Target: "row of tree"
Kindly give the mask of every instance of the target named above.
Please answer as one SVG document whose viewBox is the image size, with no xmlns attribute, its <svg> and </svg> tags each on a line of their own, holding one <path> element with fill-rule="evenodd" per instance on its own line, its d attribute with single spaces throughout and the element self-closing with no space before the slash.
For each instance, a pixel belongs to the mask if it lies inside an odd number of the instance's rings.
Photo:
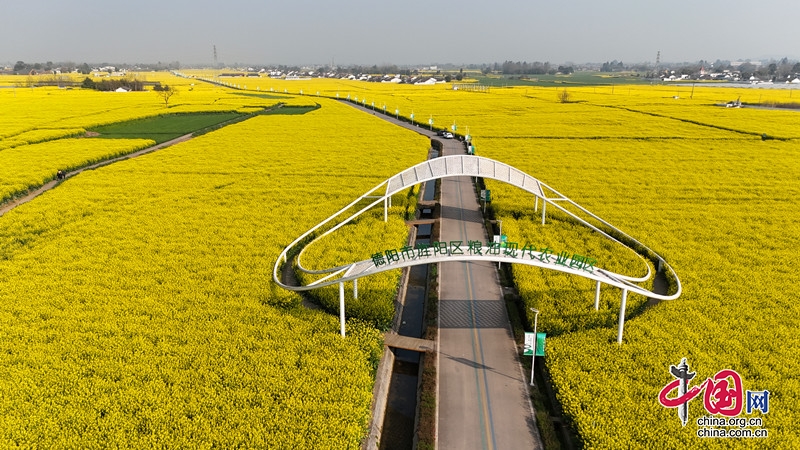
<svg viewBox="0 0 800 450">
<path fill-rule="evenodd" d="M 64 73 L 76 71 L 83 74 L 87 74 L 91 73 L 91 67 L 86 63 L 77 66 L 75 63 L 53 63 L 52 61 L 48 61 L 45 63 L 36 63 L 30 64 L 23 61 L 17 61 L 13 68 L 13 72 L 16 74 L 33 74 L 52 73 L 56 71 L 60 71 Z"/>
<path fill-rule="evenodd" d="M 575 70 L 573 66 L 560 65 L 556 67 L 552 66 L 549 62 L 535 62 L 529 63 L 525 61 L 522 62 L 506 61 L 501 64 L 495 62 L 493 66 L 486 65 L 482 67 L 482 72 L 485 74 L 492 72 L 499 73 L 506 75 L 541 75 L 548 74 L 553 75 L 557 73 L 568 74 L 573 73 Z"/>
<path fill-rule="evenodd" d="M 92 67 L 86 63 L 78 64 L 71 62 L 59 62 L 55 63 L 51 61 L 44 63 L 27 63 L 23 61 L 17 61 L 13 67 L 14 74 L 35 74 L 52 73 L 58 71 L 65 73 L 77 72 L 85 75 L 92 73 Z M 178 61 L 166 63 L 160 62 L 153 64 L 144 64 L 132 65 L 124 64 L 117 67 L 121 69 L 141 71 L 158 70 L 176 70 L 181 67 Z M 108 66 L 111 64 L 103 63 L 100 67 Z"/>
<path fill-rule="evenodd" d="M 600 69 L 600 72 L 610 72 L 626 70 L 624 64 L 620 61 L 615 60 L 611 62 L 604 62 Z"/>
<path fill-rule="evenodd" d="M 702 60 L 696 63 L 686 63 L 679 65 L 671 65 L 668 67 L 661 67 L 659 71 L 662 74 L 669 71 L 674 70 L 676 74 L 685 75 L 699 75 L 702 69 L 707 73 L 719 73 L 724 71 L 737 72 L 740 74 L 742 79 L 748 79 L 752 76 L 763 79 L 783 80 L 790 76 L 795 76 L 800 73 L 800 62 L 789 61 L 788 57 L 765 65 L 746 62 L 734 66 L 730 61 L 724 61 L 718 60 L 714 62 L 706 61 Z"/>
<path fill-rule="evenodd" d="M 92 89 L 100 91 L 114 91 L 120 88 L 124 88 L 130 91 L 144 91 L 144 83 L 138 79 L 132 78 L 104 79 L 96 81 L 89 77 L 86 77 L 81 85 L 84 88 Z"/>
<path fill-rule="evenodd" d="M 555 68 L 552 68 L 549 62 L 535 62 L 531 63 L 525 62 L 520 62 L 506 61 L 499 67 L 499 71 L 508 75 L 529 75 L 527 74 L 536 75 L 547 74 L 551 72 L 555 73 Z M 497 64 L 495 64 L 495 72 L 498 69 Z"/>
<path fill-rule="evenodd" d="M 144 82 L 134 78 L 128 77 L 117 79 L 105 79 L 98 81 L 93 80 L 87 76 L 82 83 L 83 88 L 93 89 L 101 91 L 114 91 L 122 87 L 131 91 L 144 91 Z M 155 83 L 151 89 L 164 101 L 165 106 L 169 106 L 169 100 L 174 96 L 178 94 L 178 90 L 173 87 L 159 83 Z"/>
</svg>

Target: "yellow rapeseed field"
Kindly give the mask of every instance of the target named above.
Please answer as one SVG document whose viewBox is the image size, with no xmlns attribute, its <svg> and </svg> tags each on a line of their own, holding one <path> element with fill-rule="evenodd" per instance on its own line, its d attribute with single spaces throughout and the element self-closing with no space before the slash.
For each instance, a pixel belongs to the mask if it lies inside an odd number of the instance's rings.
<svg viewBox="0 0 800 450">
<path fill-rule="evenodd" d="M 364 432 L 374 359 L 380 347 L 376 325 L 385 326 L 396 274 L 363 283 L 368 294 L 351 312 L 371 323 L 349 322 L 354 339 L 339 340 L 332 315 L 293 308 L 300 298 L 275 287 L 269 280 L 273 260 L 289 241 L 387 177 L 423 159 L 427 142 L 330 99 L 345 99 L 413 121 L 422 127 L 451 128 L 472 136 L 478 154 L 506 162 L 538 178 L 665 256 L 684 283 L 682 298 L 648 307 L 644 298 L 630 296 L 623 346 L 615 343 L 620 291 L 603 288 L 600 312 L 593 309 L 593 284 L 537 269 L 512 268 L 525 307 L 539 308 L 539 329 L 548 332 L 546 365 L 562 408 L 584 446 L 592 448 L 704 447 L 708 448 L 787 447 L 797 446 L 795 399 L 799 397 L 800 309 L 792 296 L 800 282 L 791 262 L 800 243 L 797 227 L 800 168 L 800 112 L 716 106 L 739 99 L 742 103 L 791 102 L 792 91 L 692 85 L 566 87 L 570 102 L 558 99 L 565 88 L 520 87 L 492 88 L 486 92 L 454 91 L 451 85 L 413 86 L 326 79 L 215 78 L 215 73 L 192 73 L 235 88 L 164 74 L 146 75 L 181 89 L 168 108 L 151 93 L 108 94 L 51 88 L 1 89 L 0 169 L 6 152 L 27 148 L 42 151 L 95 125 L 175 111 L 250 111 L 280 102 L 322 107 L 303 116 L 260 116 L 159 153 L 73 178 L 55 191 L 1 218 L 0 267 L 7 276 L 0 287 L 2 409 L 1 439 L 9 445 L 84 446 L 98 441 L 137 446 L 158 444 L 255 447 L 268 445 L 356 447 Z M 673 378 L 668 369 L 684 357 L 702 380 L 725 368 L 738 371 L 748 390 L 770 390 L 769 413 L 754 412 L 769 432 L 767 440 L 699 439 L 692 421 L 684 428 L 674 410 L 659 405 L 658 392 Z M 503 184 L 486 182 L 493 194 L 492 210 L 511 239 L 577 246 L 620 269 L 639 267 L 553 212 L 543 229 L 531 198 Z M 323 268 L 368 253 L 370 248 L 396 248 L 405 239 L 400 215 L 414 194 L 397 197 L 389 224 L 369 215 L 337 234 L 353 243 L 340 249 L 333 241 L 316 243 L 304 257 Z M 317 294 L 328 312 L 336 312 L 335 291 Z M 699 400 L 691 403 L 690 419 L 706 415 Z"/>
<path fill-rule="evenodd" d="M 302 97 L 272 96 L 261 97 L 244 95 L 206 83 L 197 83 L 193 80 L 160 73 L 130 75 L 136 79 L 168 85 L 178 90 L 168 106 L 153 91 L 119 93 L 115 92 L 99 92 L 87 89 L 48 87 L 0 89 L 0 119 L 4 125 L 0 129 L 0 199 L 5 200 L 22 194 L 55 178 L 57 170 L 69 170 L 144 148 L 153 143 L 133 140 L 95 141 L 84 139 L 63 139 L 85 137 L 88 130 L 99 126 L 167 114 L 206 112 L 232 112 L 247 113 L 261 111 L 281 103 L 296 105 L 315 105 Z M 27 77 L 13 77 L 21 83 Z"/>
<path fill-rule="evenodd" d="M 504 161 L 534 175 L 667 257 L 680 275 L 685 291 L 680 299 L 645 308 L 646 298 L 630 297 L 624 345 L 616 345 L 616 320 L 621 292 L 603 288 L 600 312 L 593 311 L 594 284 L 530 268 L 514 268 L 514 277 L 527 305 L 542 310 L 539 325 L 550 334 L 546 364 L 566 414 L 586 447 L 749 447 L 757 441 L 745 439 L 700 440 L 696 425 L 683 427 L 674 409 L 661 407 L 658 392 L 673 378 L 668 369 L 684 357 L 703 379 L 725 368 L 738 371 L 747 390 L 771 392 L 768 414 L 755 410 L 750 417 L 761 417 L 770 437 L 757 443 L 777 448 L 798 441 L 792 400 L 800 395 L 795 373 L 800 369 L 800 341 L 792 331 L 800 328 L 800 311 L 791 294 L 800 287 L 800 278 L 789 263 L 799 242 L 795 218 L 800 216 L 797 180 L 800 176 L 800 115 L 797 111 L 723 107 L 726 102 L 791 102 L 792 91 L 679 85 L 569 88 L 570 102 L 559 102 L 560 88 L 493 88 L 488 93 L 453 91 L 449 85 L 403 86 L 335 80 L 266 81 L 276 90 L 344 97 L 389 113 L 394 111 L 425 126 L 432 117 L 436 128 L 447 128 L 456 123 L 459 134 L 471 134 L 478 154 Z M 498 182 L 486 182 L 494 197 L 493 208 L 510 239 L 573 243 L 593 254 L 606 254 L 608 249 L 586 237 L 551 211 L 551 220 L 542 231 L 532 198 Z M 702 403 L 692 402 L 691 419 L 704 415 Z"/>
<path fill-rule="evenodd" d="M 358 319 L 348 320 L 348 339 L 339 337 L 336 316 L 299 307 L 300 297 L 273 286 L 270 270 L 281 248 L 293 239 L 298 229 L 309 228 L 384 178 L 425 158 L 429 142 L 348 107 L 321 98 L 322 107 L 305 115 L 256 117 L 154 153 L 75 176 L 48 193 L 3 215 L 0 230 L 0 323 L 0 446 L 91 448 L 104 446 L 145 447 L 357 448 L 365 435 L 375 366 L 381 351 L 380 333 L 374 326 Z M 382 248 L 398 245 L 396 235 L 349 236 L 352 245 L 374 242 Z M 360 139 L 365 129 L 378 139 Z M 385 151 L 391 144 L 403 152 Z"/>
</svg>

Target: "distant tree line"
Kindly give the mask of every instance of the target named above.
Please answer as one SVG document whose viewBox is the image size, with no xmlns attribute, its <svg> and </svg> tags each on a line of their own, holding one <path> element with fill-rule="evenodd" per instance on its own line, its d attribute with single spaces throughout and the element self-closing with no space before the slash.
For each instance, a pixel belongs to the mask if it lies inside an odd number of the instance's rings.
<svg viewBox="0 0 800 450">
<path fill-rule="evenodd" d="M 549 62 L 535 62 L 529 63 L 525 61 L 522 62 L 506 61 L 501 64 L 495 63 L 493 67 L 489 66 L 484 66 L 482 70 L 484 74 L 491 72 L 501 73 L 505 75 L 546 75 L 544 74 L 554 75 L 558 73 L 567 74 L 572 74 L 575 70 L 573 66 L 560 65 L 557 67 L 552 66 Z"/>
<path fill-rule="evenodd" d="M 747 61 L 736 68 L 741 72 L 743 78 L 747 79 L 753 76 L 763 79 L 767 78 L 773 81 L 782 80 L 788 76 L 800 74 L 800 63 L 796 63 L 792 64 L 787 58 L 783 58 L 782 60 L 765 65 L 758 66 Z M 714 70 L 720 70 L 715 64 Z"/>
<path fill-rule="evenodd" d="M 122 87 L 132 91 L 144 91 L 144 83 L 138 79 L 132 78 L 110 79 L 104 79 L 96 81 L 89 77 L 86 77 L 81 85 L 83 88 L 92 89 L 100 91 L 114 91 Z"/>
<path fill-rule="evenodd" d="M 23 61 L 17 61 L 13 68 L 13 72 L 16 74 L 41 74 L 47 72 L 61 71 L 63 73 L 77 71 L 83 74 L 87 74 L 91 73 L 91 67 L 86 63 L 79 65 L 69 62 L 52 63 L 52 61 L 48 61 L 45 63 L 36 63 L 30 64 Z"/>
<path fill-rule="evenodd" d="M 56 62 L 48 61 L 44 63 L 27 63 L 23 61 L 17 61 L 12 69 L 14 73 L 19 75 L 32 74 L 40 74 L 59 71 L 65 73 L 77 72 L 85 75 L 92 73 L 92 66 L 86 63 L 77 64 L 73 62 Z M 154 64 L 138 64 L 134 65 L 128 64 L 114 64 L 102 63 L 94 67 L 103 67 L 113 65 L 119 70 L 134 71 L 152 71 L 175 70 L 180 69 L 181 65 L 178 61 L 164 63 L 160 61 Z"/>
<path fill-rule="evenodd" d="M 44 86 L 54 86 L 63 87 L 74 86 L 75 84 L 68 75 L 47 74 L 38 76 L 29 75 L 21 85 L 25 87 Z"/>
<path fill-rule="evenodd" d="M 530 63 L 526 62 L 520 62 L 506 61 L 498 68 L 502 73 L 508 75 L 539 75 L 551 73 L 556 74 L 556 69 L 552 68 L 549 62 L 534 62 Z"/>
<path fill-rule="evenodd" d="M 395 65 L 390 64 L 386 65 L 374 65 L 370 66 L 362 65 L 356 65 L 348 66 L 347 69 L 349 72 L 356 73 L 381 74 L 394 75 L 403 75 L 408 76 L 412 75 L 412 71 L 409 69 L 402 69 Z"/>
<path fill-rule="evenodd" d="M 624 64 L 620 61 L 615 60 L 611 62 L 605 62 L 601 67 L 600 72 L 610 72 L 626 70 Z"/>
<path fill-rule="evenodd" d="M 683 75 L 698 75 L 703 69 L 707 73 L 719 73 L 725 71 L 737 72 L 741 74 L 741 78 L 746 80 L 753 76 L 762 80 L 767 79 L 774 81 L 782 81 L 787 79 L 787 77 L 800 75 L 800 62 L 792 61 L 785 57 L 779 60 L 774 60 L 768 64 L 755 64 L 751 62 L 747 62 L 734 66 L 730 61 L 724 60 L 709 61 L 701 60 L 695 63 L 669 64 L 659 68 L 659 73 L 653 76 L 662 76 L 670 74 L 673 70 L 676 74 Z"/>
</svg>

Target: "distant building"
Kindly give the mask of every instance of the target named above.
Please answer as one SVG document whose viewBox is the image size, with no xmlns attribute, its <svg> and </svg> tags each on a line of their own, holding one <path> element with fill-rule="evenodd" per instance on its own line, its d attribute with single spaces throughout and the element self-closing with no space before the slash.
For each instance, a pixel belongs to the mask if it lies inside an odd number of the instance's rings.
<svg viewBox="0 0 800 450">
<path fill-rule="evenodd" d="M 435 78 L 432 77 L 428 79 L 427 80 L 414 83 L 416 85 L 433 85 L 437 82 Z"/>
<path fill-rule="evenodd" d="M 752 65 L 756 67 L 760 67 L 763 63 L 760 61 L 733 61 L 730 63 L 731 67 L 738 67 L 746 63 Z"/>
</svg>

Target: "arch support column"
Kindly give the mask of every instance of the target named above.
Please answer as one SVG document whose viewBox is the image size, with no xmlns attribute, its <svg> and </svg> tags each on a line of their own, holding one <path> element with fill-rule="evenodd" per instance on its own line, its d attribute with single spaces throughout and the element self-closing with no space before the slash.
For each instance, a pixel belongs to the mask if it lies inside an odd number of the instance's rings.
<svg viewBox="0 0 800 450">
<path fill-rule="evenodd" d="M 542 222 L 541 220 L 542 225 L 545 225 L 546 215 L 546 207 L 547 201 L 545 200 L 543 200 L 542 207 Z"/>
<path fill-rule="evenodd" d="M 340 306 L 340 328 L 341 336 L 345 338 L 345 297 L 344 282 L 339 282 Z"/>
<path fill-rule="evenodd" d="M 620 308 L 618 328 L 618 335 L 617 339 L 618 345 L 622 343 L 623 330 L 624 326 L 625 315 L 626 303 L 628 292 L 627 288 L 623 290 L 621 305 Z"/>
<path fill-rule="evenodd" d="M 595 303 L 594 307 L 596 311 L 599 310 L 600 293 L 601 283 L 600 281 L 597 281 L 596 285 L 595 298 Z"/>
</svg>

